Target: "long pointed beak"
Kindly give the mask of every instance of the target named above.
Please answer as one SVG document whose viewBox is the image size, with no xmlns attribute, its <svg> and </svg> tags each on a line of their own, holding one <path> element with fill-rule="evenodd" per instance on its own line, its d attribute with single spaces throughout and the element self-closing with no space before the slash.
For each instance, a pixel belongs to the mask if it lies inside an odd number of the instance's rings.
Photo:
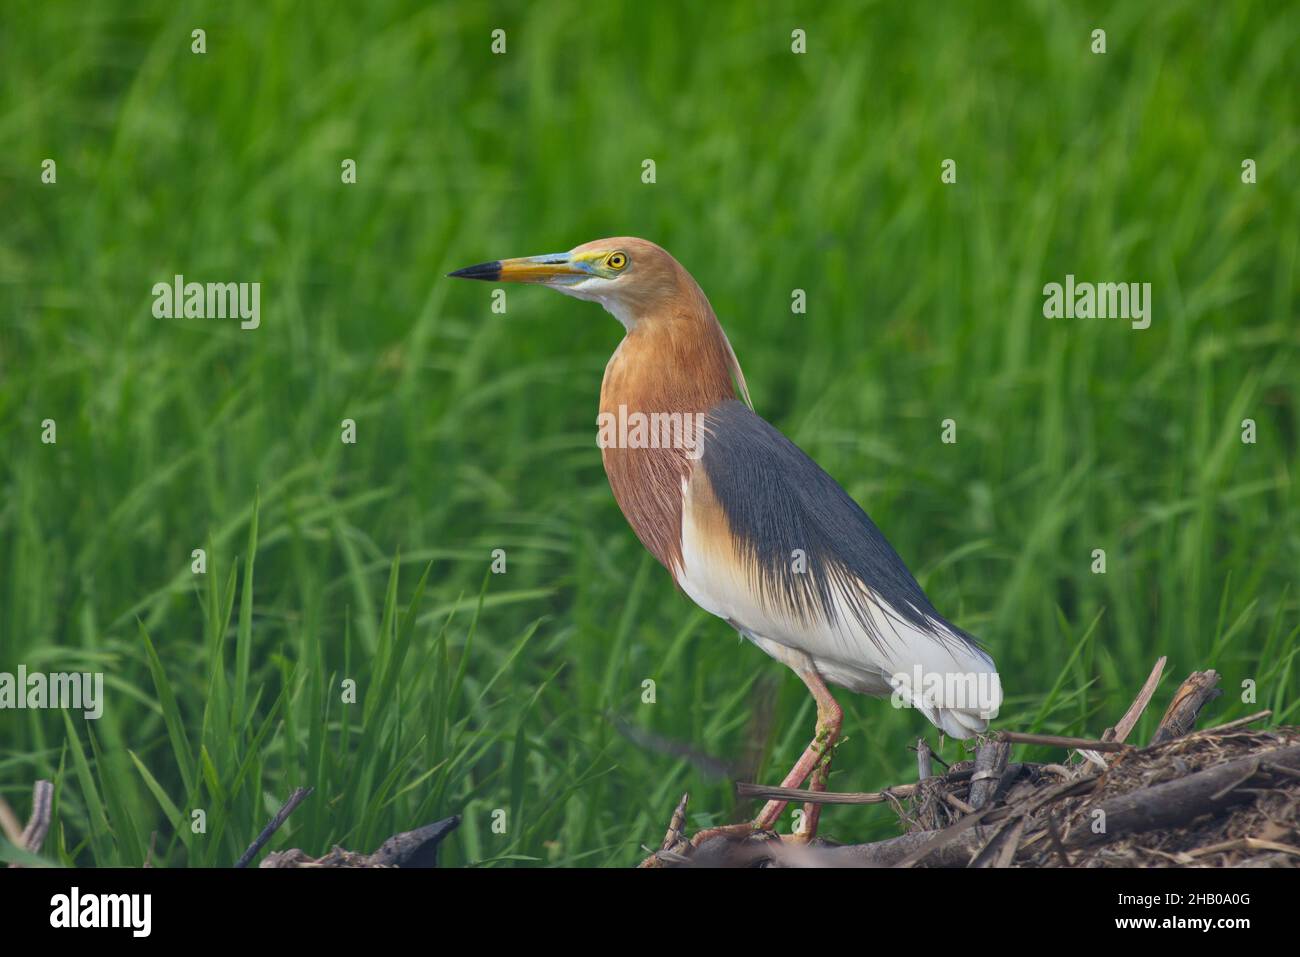
<svg viewBox="0 0 1300 957">
<path fill-rule="evenodd" d="M 582 264 L 573 260 L 567 252 L 547 255 L 501 260 L 474 265 L 449 273 L 450 277 L 500 282 L 545 283 L 562 283 L 575 281 L 588 275 Z"/>
</svg>

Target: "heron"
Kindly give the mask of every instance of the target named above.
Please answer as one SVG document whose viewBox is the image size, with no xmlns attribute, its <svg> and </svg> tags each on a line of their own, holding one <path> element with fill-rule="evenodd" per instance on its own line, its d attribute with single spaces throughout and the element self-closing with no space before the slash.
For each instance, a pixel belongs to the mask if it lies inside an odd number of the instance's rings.
<svg viewBox="0 0 1300 957">
<path fill-rule="evenodd" d="M 643 433 L 618 429 L 620 440 L 598 442 L 612 494 L 634 533 L 690 599 L 797 674 L 815 701 L 816 720 L 812 739 L 780 786 L 824 791 L 844 715 L 827 684 L 913 706 L 949 737 L 963 739 L 984 732 L 1001 704 L 1001 687 L 993 660 L 977 638 L 941 616 L 898 554 L 860 505 L 800 448 L 755 412 L 741 365 L 701 286 L 673 256 L 653 242 L 630 236 L 591 241 L 563 253 L 488 261 L 451 272 L 455 278 L 539 284 L 604 307 L 624 327 L 624 335 L 605 367 L 598 416 L 698 423 L 699 430 L 680 428 L 679 442 L 647 441 Z M 742 828 L 771 832 L 789 802 L 772 799 L 752 822 L 710 829 L 710 833 Z M 796 839 L 811 840 L 817 831 L 820 804 L 808 803 Z"/>
</svg>

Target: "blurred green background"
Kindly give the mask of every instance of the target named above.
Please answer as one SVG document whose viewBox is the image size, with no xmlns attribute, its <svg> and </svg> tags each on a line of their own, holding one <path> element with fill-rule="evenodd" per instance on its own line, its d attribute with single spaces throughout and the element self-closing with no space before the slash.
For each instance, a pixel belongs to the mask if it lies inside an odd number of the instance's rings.
<svg viewBox="0 0 1300 957">
<path fill-rule="evenodd" d="M 627 866 L 659 841 L 681 792 L 692 793 L 691 827 L 740 819 L 732 778 L 777 783 L 812 734 L 813 708 L 797 678 L 686 600 L 628 530 L 606 485 L 593 435 L 600 376 L 622 330 L 603 310 L 538 289 L 510 289 L 506 315 L 491 313 L 491 286 L 445 280 L 447 270 L 496 257 L 554 252 L 603 235 L 640 234 L 672 250 L 706 289 L 745 367 L 757 410 L 803 446 L 874 516 L 944 613 L 988 642 L 1010 695 L 998 727 L 1097 735 L 1117 720 L 1160 654 L 1171 662 L 1136 739 L 1146 740 L 1176 683 L 1192 669 L 1218 668 L 1227 693 L 1207 710 L 1213 722 L 1272 707 L 1275 721 L 1297 719 L 1300 539 L 1294 478 L 1298 442 L 1296 4 L 826 3 L 123 3 L 4 4 L 0 23 L 0 671 L 104 671 L 109 699 L 99 721 L 57 711 L 0 711 L 0 794 L 25 818 L 33 780 L 55 779 L 58 805 L 45 859 L 82 865 L 141 864 L 155 831 L 157 864 L 231 864 L 295 785 L 317 787 L 270 846 L 371 851 L 392 832 L 463 813 L 443 861 Z M 935 731 L 916 714 L 841 691 L 847 730 L 830 787 L 864 791 L 915 778 L 910 743 Z M 261 328 L 243 332 L 233 320 L 155 320 L 150 289 L 179 272 L 196 281 L 262 282 Z M 1077 279 L 1153 283 L 1153 324 L 1043 318 L 1042 286 Z M 857 841 L 897 833 L 889 807 L 833 807 L 822 833 Z M 807 290 L 808 314 L 791 315 L 792 289 Z M 207 575 L 190 572 L 195 547 L 208 548 Z M 957 444 L 939 443 L 944 418 L 957 420 Z M 1242 418 L 1257 421 L 1257 444 L 1240 442 Z M 807 31 L 807 54 L 790 52 L 792 29 Z M 340 442 L 342 419 L 357 421 L 356 445 Z M 496 548 L 507 552 L 507 574 L 488 574 Z M 939 182 L 945 158 L 957 160 L 957 184 Z M 56 159 L 57 184 L 40 182 L 43 159 Z M 207 833 L 191 833 L 192 809 L 207 811 Z M 40 442 L 45 418 L 57 421 L 57 445 Z M 1092 574 L 1092 549 L 1106 549 L 1107 573 Z M 1091 53 L 1093 29 L 1107 30 L 1107 53 Z M 356 185 L 340 183 L 345 158 L 357 161 Z M 1244 158 L 1257 162 L 1258 183 L 1241 183 Z M 191 53 L 193 29 L 206 29 L 206 54 Z M 343 680 L 357 681 L 357 704 L 341 702 Z"/>
</svg>

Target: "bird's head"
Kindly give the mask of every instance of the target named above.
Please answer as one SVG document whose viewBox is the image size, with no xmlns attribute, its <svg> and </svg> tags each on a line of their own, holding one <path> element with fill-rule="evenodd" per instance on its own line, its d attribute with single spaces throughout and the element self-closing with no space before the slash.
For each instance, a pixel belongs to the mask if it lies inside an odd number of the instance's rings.
<svg viewBox="0 0 1300 957">
<path fill-rule="evenodd" d="M 598 302 L 630 330 L 641 317 L 651 316 L 678 297 L 704 297 L 694 280 L 672 256 L 656 244 L 632 237 L 615 237 L 586 243 L 567 252 L 486 262 L 449 273 L 451 277 L 497 282 L 520 282 L 546 285 L 570 296 Z"/>
</svg>

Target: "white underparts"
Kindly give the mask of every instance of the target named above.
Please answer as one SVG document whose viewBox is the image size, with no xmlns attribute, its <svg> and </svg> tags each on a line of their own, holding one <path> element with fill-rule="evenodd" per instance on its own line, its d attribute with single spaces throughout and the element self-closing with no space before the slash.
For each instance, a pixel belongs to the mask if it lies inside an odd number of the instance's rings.
<svg viewBox="0 0 1300 957">
<path fill-rule="evenodd" d="M 677 576 L 679 585 L 701 608 L 730 622 L 767 654 L 794 668 L 806 655 L 826 681 L 868 695 L 891 696 L 922 712 L 932 723 L 954 737 L 964 738 L 986 729 L 1001 703 L 1001 691 L 993 660 L 936 621 L 930 632 L 914 625 L 865 583 L 857 582 L 857 602 L 838 589 L 829 614 L 817 609 L 798 617 L 784 612 L 757 592 L 749 572 L 734 555 L 724 553 L 717 542 L 707 541 L 696 524 L 689 482 L 684 482 L 682 529 L 683 566 Z M 935 683 L 947 680 L 979 686 L 978 698 L 934 696 L 929 694 Z M 867 608 L 867 623 L 860 616 L 863 605 Z M 947 706 L 959 699 L 962 706 Z"/>
</svg>

